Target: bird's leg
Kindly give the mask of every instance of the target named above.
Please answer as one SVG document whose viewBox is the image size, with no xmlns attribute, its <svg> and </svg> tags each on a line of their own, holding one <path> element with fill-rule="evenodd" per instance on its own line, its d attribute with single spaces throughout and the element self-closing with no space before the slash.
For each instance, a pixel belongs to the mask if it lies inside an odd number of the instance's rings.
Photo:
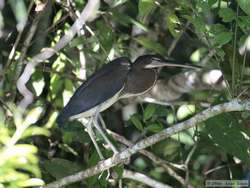
<svg viewBox="0 0 250 188">
<path fill-rule="evenodd" d="M 105 134 L 101 127 L 100 126 L 98 121 L 99 113 L 100 105 L 99 105 L 96 111 L 94 118 L 94 125 L 97 130 L 101 135 L 105 141 L 114 153 L 114 154 L 118 153 L 118 150 L 116 148 L 108 138 Z M 101 120 L 101 122 L 105 127 L 104 121 L 102 122 Z"/>
<path fill-rule="evenodd" d="M 86 128 L 86 130 L 90 137 L 99 156 L 101 160 L 104 160 L 105 159 L 95 139 L 94 134 L 92 127 L 92 124 L 94 120 L 94 116 L 92 116 L 89 120 L 87 124 L 85 124 L 83 119 L 81 119 L 81 120 L 83 124 Z M 107 172 L 107 176 L 106 179 L 108 179 L 110 175 L 110 171 L 108 168 Z M 99 176 L 98 178 L 100 179 L 103 174 L 104 170 Z"/>
<path fill-rule="evenodd" d="M 119 152 L 118 151 L 112 143 L 105 134 L 102 129 L 99 125 L 100 124 L 96 121 L 94 121 L 94 125 L 97 130 L 101 135 L 104 139 L 107 144 L 108 144 L 111 149 L 115 154 Z"/>
<path fill-rule="evenodd" d="M 102 129 L 107 130 L 106 124 L 105 123 L 100 113 L 99 112 L 98 116 L 100 123 L 101 121 Z"/>
<path fill-rule="evenodd" d="M 91 118 L 88 123 L 87 123 L 85 127 L 86 127 L 86 130 L 90 137 L 99 156 L 101 160 L 104 160 L 104 157 L 95 139 L 94 134 L 92 127 L 93 117 L 91 117 Z"/>
<path fill-rule="evenodd" d="M 104 128 L 102 129 L 107 130 L 106 124 L 105 123 L 100 113 L 98 116 L 98 117 L 102 126 L 102 127 L 99 126 L 100 129 Z M 116 154 L 120 152 L 117 150 L 117 149 L 108 138 L 107 139 L 110 143 L 110 144 L 112 147 L 111 148 L 115 155 Z M 108 135 L 107 131 L 106 132 Z M 112 148 L 113 146 L 113 150 Z"/>
</svg>

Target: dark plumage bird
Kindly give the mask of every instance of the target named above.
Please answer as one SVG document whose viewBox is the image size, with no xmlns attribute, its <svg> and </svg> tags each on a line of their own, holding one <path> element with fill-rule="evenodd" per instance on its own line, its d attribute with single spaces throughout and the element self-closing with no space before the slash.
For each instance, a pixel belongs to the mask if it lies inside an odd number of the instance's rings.
<svg viewBox="0 0 250 188">
<path fill-rule="evenodd" d="M 68 103 L 62 110 L 59 115 L 57 119 L 57 124 L 62 125 L 66 121 L 75 119 L 83 117 L 89 117 L 95 114 L 98 107 L 100 112 L 108 108 L 118 100 L 121 98 L 125 98 L 133 96 L 141 95 L 149 91 L 154 85 L 157 79 L 158 75 L 158 68 L 167 66 L 176 67 L 182 67 L 193 68 L 193 66 L 187 65 L 177 64 L 172 60 L 166 60 L 158 56 L 154 55 L 144 55 L 137 58 L 133 64 L 127 57 L 121 57 L 116 59 L 105 65 L 90 77 L 79 87 L 71 98 Z"/>
</svg>

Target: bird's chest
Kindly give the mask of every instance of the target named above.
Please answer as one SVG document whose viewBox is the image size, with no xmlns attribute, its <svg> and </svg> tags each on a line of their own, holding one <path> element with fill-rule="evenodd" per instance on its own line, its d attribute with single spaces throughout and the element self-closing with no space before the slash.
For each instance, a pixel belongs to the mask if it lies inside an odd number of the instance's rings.
<svg viewBox="0 0 250 188">
<path fill-rule="evenodd" d="M 144 70 L 142 71 L 133 71 L 129 73 L 126 81 L 125 86 L 123 93 L 123 97 L 122 98 L 133 96 L 141 95 L 149 91 L 154 85 L 157 79 L 157 72 L 154 70 Z"/>
</svg>

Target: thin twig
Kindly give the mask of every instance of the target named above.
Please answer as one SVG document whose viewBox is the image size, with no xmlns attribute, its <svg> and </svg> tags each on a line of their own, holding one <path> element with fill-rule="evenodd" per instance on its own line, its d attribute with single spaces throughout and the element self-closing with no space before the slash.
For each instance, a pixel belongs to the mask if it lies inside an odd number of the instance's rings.
<svg viewBox="0 0 250 188">
<path fill-rule="evenodd" d="M 29 32 L 28 32 L 26 37 L 23 43 L 23 46 L 20 53 L 20 59 L 19 57 L 20 64 L 23 64 L 23 62 L 26 56 L 26 54 L 31 43 L 31 41 L 33 38 L 36 32 L 38 25 L 40 19 L 43 14 L 43 12 L 40 12 L 35 18 L 33 21 L 31 26 L 30 27 Z M 45 8 L 44 10 L 46 10 Z"/>
<path fill-rule="evenodd" d="M 195 144 L 189 153 L 187 157 L 185 162 L 186 170 L 186 176 L 185 181 L 186 183 L 189 182 L 189 170 L 188 165 L 191 159 L 191 158 L 193 155 L 197 147 L 197 145 Z"/>
<path fill-rule="evenodd" d="M 23 28 L 18 34 L 18 35 L 14 44 L 8 57 L 8 59 L 3 71 L 3 74 L 5 74 L 8 68 L 11 64 L 13 59 L 18 45 L 20 41 L 21 37 L 23 33 Z M 31 11 L 34 4 L 34 1 L 31 1 L 29 6 L 27 15 L 29 15 Z M 26 24 L 27 23 L 23 24 L 26 25 Z"/>
<path fill-rule="evenodd" d="M 204 173 L 205 176 L 209 175 L 209 174 L 214 172 L 215 171 L 225 168 L 228 168 L 230 166 L 227 164 L 225 165 L 217 166 L 217 167 L 210 169 Z"/>
<path fill-rule="evenodd" d="M 203 111 L 186 121 L 179 123 L 160 132 L 146 138 L 138 142 L 134 145 L 108 159 L 101 161 L 96 165 L 72 175 L 68 176 L 44 186 L 44 188 L 57 188 L 68 185 L 75 182 L 80 181 L 85 178 L 101 173 L 101 172 L 117 165 L 123 163 L 134 154 L 141 150 L 146 148 L 171 136 L 181 131 L 191 128 L 208 119 L 215 116 L 226 112 L 239 111 L 245 111 L 250 110 L 250 100 L 247 101 L 233 100 L 232 101 L 214 106 L 207 109 Z"/>
<path fill-rule="evenodd" d="M 208 51 L 210 52 L 201 60 L 199 65 L 205 65 L 216 53 L 216 49 L 212 49 Z"/>
<path fill-rule="evenodd" d="M 235 24 L 234 33 L 233 49 L 233 53 L 232 66 L 232 84 L 231 89 L 233 97 L 234 97 L 236 92 L 237 92 L 237 89 L 235 88 L 236 84 L 236 69 L 235 71 L 236 65 L 236 51 L 237 53 L 236 46 L 238 41 L 237 40 L 238 24 L 239 9 L 239 5 L 237 5 L 236 16 Z"/>
<path fill-rule="evenodd" d="M 138 172 L 134 172 L 129 170 L 124 169 L 122 177 L 125 178 L 131 179 L 139 182 L 151 187 L 158 188 L 172 188 L 172 186 L 167 185 L 157 181 L 149 177 L 144 174 Z"/>
</svg>

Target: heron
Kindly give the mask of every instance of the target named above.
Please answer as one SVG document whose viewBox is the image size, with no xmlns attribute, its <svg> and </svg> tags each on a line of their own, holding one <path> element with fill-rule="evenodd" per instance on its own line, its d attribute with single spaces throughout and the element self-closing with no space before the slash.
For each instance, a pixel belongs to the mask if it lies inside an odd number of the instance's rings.
<svg viewBox="0 0 250 188">
<path fill-rule="evenodd" d="M 197 66 L 177 63 L 175 60 L 169 58 L 165 59 L 158 55 L 141 55 L 132 63 L 128 57 L 120 57 L 103 66 L 92 75 L 78 88 L 70 99 L 66 106 L 62 109 L 57 118 L 58 125 L 61 126 L 67 121 L 85 118 L 92 117 L 92 121 L 95 127 L 114 152 L 118 152 L 116 149 L 105 135 L 98 123 L 97 117 L 99 113 L 107 109 L 120 99 L 124 98 L 133 97 L 145 94 L 153 88 L 157 80 L 159 73 L 159 69 L 162 67 L 173 67 L 196 68 L 200 68 Z M 91 139 L 95 146 L 100 157 L 103 158 L 103 157 L 94 138 L 91 126 L 89 123 L 86 127 Z"/>
</svg>

